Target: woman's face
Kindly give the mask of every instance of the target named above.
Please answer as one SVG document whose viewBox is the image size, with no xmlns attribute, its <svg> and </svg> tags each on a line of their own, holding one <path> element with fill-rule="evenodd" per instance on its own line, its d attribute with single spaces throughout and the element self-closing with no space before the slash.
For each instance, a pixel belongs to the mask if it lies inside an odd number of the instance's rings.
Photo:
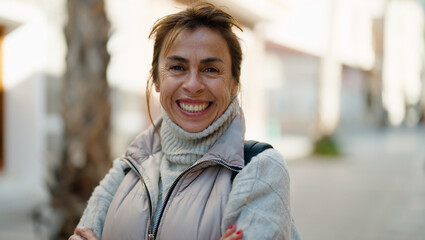
<svg viewBox="0 0 425 240">
<path fill-rule="evenodd" d="M 160 101 L 162 106 L 172 120 L 185 130 L 189 132 L 200 132 L 206 128 L 222 115 L 229 105 L 231 100 L 231 96 L 235 96 L 237 92 L 237 87 L 232 76 L 231 59 L 227 43 L 219 32 L 205 27 L 201 27 L 195 30 L 183 30 L 178 36 L 167 53 L 161 52 L 159 59 L 159 84 L 156 85 L 156 91 L 160 93 Z"/>
</svg>

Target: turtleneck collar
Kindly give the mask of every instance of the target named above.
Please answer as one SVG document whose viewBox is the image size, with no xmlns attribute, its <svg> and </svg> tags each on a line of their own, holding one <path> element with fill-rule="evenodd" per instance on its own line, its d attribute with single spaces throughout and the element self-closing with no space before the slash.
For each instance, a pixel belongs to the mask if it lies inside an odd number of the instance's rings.
<svg viewBox="0 0 425 240">
<path fill-rule="evenodd" d="M 239 104 L 237 99 L 234 99 L 224 113 L 213 123 L 201 132 L 193 133 L 186 131 L 171 120 L 166 112 L 162 109 L 163 123 L 160 132 L 162 140 L 162 151 L 168 161 L 174 164 L 192 165 L 197 160 L 201 158 L 211 147 L 229 126 L 236 115 L 239 108 Z"/>
</svg>

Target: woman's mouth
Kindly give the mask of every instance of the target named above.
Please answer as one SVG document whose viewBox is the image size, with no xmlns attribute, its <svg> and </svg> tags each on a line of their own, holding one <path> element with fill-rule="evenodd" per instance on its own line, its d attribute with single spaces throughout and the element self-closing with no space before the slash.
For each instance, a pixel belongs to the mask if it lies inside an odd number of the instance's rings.
<svg viewBox="0 0 425 240">
<path fill-rule="evenodd" d="M 191 101 L 184 101 L 180 100 L 176 102 L 178 103 L 177 104 L 181 110 L 182 110 L 189 113 L 200 113 L 204 111 L 209 107 L 211 102 L 207 102 Z"/>
</svg>

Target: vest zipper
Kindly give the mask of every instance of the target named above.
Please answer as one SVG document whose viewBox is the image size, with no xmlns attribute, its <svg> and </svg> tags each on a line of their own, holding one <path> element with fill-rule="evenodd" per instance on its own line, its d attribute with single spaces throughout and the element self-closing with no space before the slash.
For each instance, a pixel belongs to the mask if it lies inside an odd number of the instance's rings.
<svg viewBox="0 0 425 240">
<path fill-rule="evenodd" d="M 149 207 L 150 227 L 149 225 L 148 232 L 148 239 L 150 240 L 154 240 L 155 237 L 153 233 L 152 232 L 152 217 L 153 215 L 152 210 L 152 206 L 150 194 L 148 189 L 142 176 L 138 170 L 133 164 L 133 163 L 126 158 L 121 158 L 120 160 L 126 163 L 138 176 L 145 190 L 147 196 Z"/>
<path fill-rule="evenodd" d="M 167 193 L 166 197 L 163 202 L 161 206 L 160 213 L 158 217 L 153 226 L 153 231 L 152 228 L 152 215 L 153 217 L 151 199 L 149 191 L 146 185 L 142 176 L 138 170 L 133 164 L 133 163 L 126 158 L 121 158 L 121 161 L 125 162 L 138 176 L 145 190 L 148 199 L 150 220 L 151 223 L 148 229 L 148 240 L 155 240 L 157 233 L 157 228 L 162 217 L 164 209 L 167 204 L 170 197 L 176 185 L 182 177 L 184 175 L 191 170 L 196 167 L 207 162 L 213 162 L 218 164 L 232 171 L 240 172 L 241 168 L 231 166 L 227 164 L 221 160 L 216 160 L 212 159 L 192 166 L 187 169 L 180 174 L 174 181 Z"/>
<path fill-rule="evenodd" d="M 152 240 L 156 238 L 157 232 L 157 228 L 162 217 L 164 209 L 167 204 L 170 197 L 176 185 L 182 177 L 184 175 L 191 170 L 196 167 L 199 167 L 199 165 L 208 162 L 213 162 L 223 166 L 229 170 L 238 172 L 242 169 L 241 168 L 235 167 L 233 167 L 225 163 L 221 160 L 210 160 L 194 165 L 190 167 L 184 171 L 175 179 L 167 193 L 166 197 L 163 202 L 161 206 L 160 213 L 154 225 Z"/>
</svg>

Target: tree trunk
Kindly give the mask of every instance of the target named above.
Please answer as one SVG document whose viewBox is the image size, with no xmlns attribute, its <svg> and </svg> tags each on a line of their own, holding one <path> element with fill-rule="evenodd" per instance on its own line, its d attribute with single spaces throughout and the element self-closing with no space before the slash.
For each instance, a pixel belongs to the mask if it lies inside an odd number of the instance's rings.
<svg viewBox="0 0 425 240">
<path fill-rule="evenodd" d="M 63 212 L 64 221 L 57 239 L 67 239 L 72 233 L 81 216 L 87 202 L 94 188 L 105 174 L 111 165 L 109 150 L 110 107 L 109 98 L 109 89 L 106 77 L 106 72 L 110 57 L 107 51 L 107 45 L 110 25 L 105 13 L 104 0 L 67 0 L 68 22 L 65 28 L 65 33 L 68 50 L 66 61 L 66 71 L 63 88 L 62 97 L 63 104 L 62 115 L 64 123 L 64 143 L 61 167 L 57 173 L 58 184 L 53 192 L 53 204 Z"/>
</svg>

